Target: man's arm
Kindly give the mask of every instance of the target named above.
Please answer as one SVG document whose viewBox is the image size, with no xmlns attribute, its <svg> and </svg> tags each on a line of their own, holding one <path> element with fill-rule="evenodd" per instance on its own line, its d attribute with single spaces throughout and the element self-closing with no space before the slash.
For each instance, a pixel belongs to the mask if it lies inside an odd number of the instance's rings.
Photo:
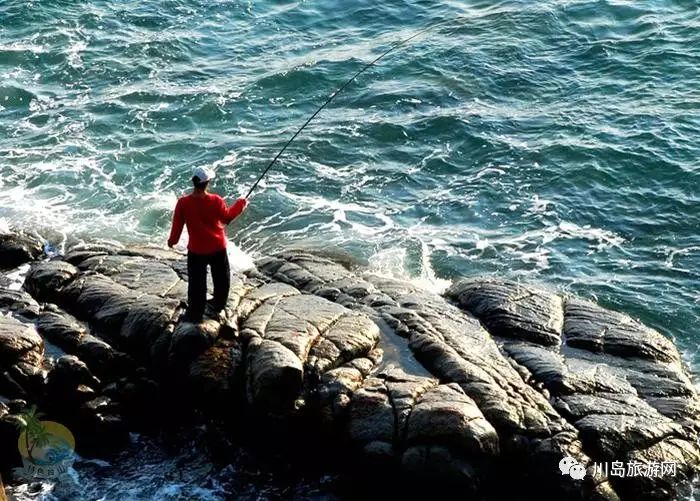
<svg viewBox="0 0 700 501">
<path fill-rule="evenodd" d="M 168 246 L 172 247 L 177 244 L 181 236 L 181 235 L 185 221 L 182 206 L 182 204 L 178 201 L 175 208 L 172 225 L 170 236 L 168 240 Z"/>
<path fill-rule="evenodd" d="M 222 208 L 221 219 L 224 223 L 228 224 L 240 215 L 244 211 L 247 206 L 247 199 L 243 198 L 240 198 L 229 207 L 228 208 L 222 199 Z"/>
</svg>

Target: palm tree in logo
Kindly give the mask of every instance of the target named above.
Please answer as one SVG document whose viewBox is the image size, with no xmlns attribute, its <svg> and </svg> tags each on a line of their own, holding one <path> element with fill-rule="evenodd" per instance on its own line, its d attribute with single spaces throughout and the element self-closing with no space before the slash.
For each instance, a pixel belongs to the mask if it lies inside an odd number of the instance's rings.
<svg viewBox="0 0 700 501">
<path fill-rule="evenodd" d="M 20 422 L 18 425 L 20 432 L 24 432 L 25 445 L 29 456 L 29 460 L 32 464 L 36 464 L 33 455 L 35 448 L 40 448 L 44 447 L 50 443 L 52 435 L 46 428 L 40 420 L 42 414 L 38 412 L 36 406 L 32 406 L 31 408 L 20 415 Z"/>
</svg>

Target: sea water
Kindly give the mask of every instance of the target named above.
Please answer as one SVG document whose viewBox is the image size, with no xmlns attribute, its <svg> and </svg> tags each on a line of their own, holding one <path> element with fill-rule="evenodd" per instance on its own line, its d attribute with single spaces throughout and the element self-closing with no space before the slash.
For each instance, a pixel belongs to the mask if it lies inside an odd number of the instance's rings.
<svg viewBox="0 0 700 501">
<path fill-rule="evenodd" d="M 578 0 L 435 2 L 416 0 L 219 1 L 213 0 L 1 0 L 0 5 L 0 216 L 6 224 L 47 230 L 59 247 L 70 237 L 165 244 L 175 199 L 187 191 L 193 166 L 209 166 L 217 172 L 213 190 L 232 200 L 245 193 L 278 149 L 334 90 L 388 46 L 431 24 L 450 20 L 391 54 L 352 83 L 298 137 L 255 192 L 247 212 L 229 227 L 229 238 L 241 248 L 241 263 L 286 247 L 331 246 L 358 259 L 377 272 L 412 279 L 437 292 L 461 276 L 494 275 L 541 284 L 596 300 L 608 307 L 627 312 L 677 341 L 691 367 L 697 367 L 700 304 L 700 7 L 695 0 Z M 138 474 L 118 476 L 126 490 Z"/>
</svg>

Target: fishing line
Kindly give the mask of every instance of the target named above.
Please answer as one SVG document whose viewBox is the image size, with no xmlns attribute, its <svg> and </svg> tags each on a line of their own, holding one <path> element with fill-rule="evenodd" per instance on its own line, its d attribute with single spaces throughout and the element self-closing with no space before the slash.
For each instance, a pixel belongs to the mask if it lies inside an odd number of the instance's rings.
<svg viewBox="0 0 700 501">
<path fill-rule="evenodd" d="M 249 190 L 245 198 L 249 198 L 259 183 L 293 141 L 306 127 L 334 98 L 357 78 L 357 77 L 390 53 L 419 36 L 441 25 L 455 20 L 453 19 L 448 19 L 433 24 L 394 44 L 388 49 L 369 63 L 366 64 L 358 71 L 344 84 L 329 96 L 326 100 L 293 135 L 267 166 Z"/>
</svg>

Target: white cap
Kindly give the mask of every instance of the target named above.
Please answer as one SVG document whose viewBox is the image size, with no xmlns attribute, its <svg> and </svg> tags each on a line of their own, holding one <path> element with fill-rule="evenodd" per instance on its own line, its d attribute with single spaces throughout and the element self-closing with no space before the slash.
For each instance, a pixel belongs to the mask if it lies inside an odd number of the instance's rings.
<svg viewBox="0 0 700 501">
<path fill-rule="evenodd" d="M 215 178 L 215 173 L 210 169 L 206 167 L 196 167 L 193 172 L 193 177 L 197 177 L 201 182 L 206 182 L 211 180 Z"/>
</svg>

